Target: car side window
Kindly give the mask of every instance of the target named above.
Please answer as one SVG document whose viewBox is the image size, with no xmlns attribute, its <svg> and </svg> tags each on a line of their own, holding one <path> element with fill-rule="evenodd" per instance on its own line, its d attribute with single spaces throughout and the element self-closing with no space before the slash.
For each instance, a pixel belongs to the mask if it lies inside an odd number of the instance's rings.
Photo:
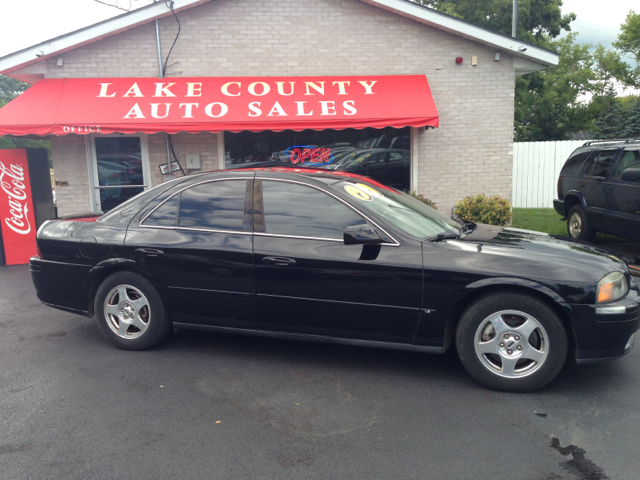
<svg viewBox="0 0 640 480">
<path fill-rule="evenodd" d="M 390 163 L 402 163 L 403 161 L 403 156 L 401 152 L 389 152 L 389 159 Z"/>
<path fill-rule="evenodd" d="M 634 151 L 627 151 L 623 152 L 617 163 L 612 176 L 613 180 L 621 180 L 622 173 L 629 168 L 640 168 L 640 150 L 636 150 Z"/>
<path fill-rule="evenodd" d="M 577 175 L 585 161 L 589 156 L 593 152 L 589 151 L 579 153 L 575 154 L 568 159 L 563 167 L 561 171 L 561 175 L 566 176 L 573 176 Z"/>
<path fill-rule="evenodd" d="M 224 230 L 242 231 L 244 222 L 245 198 L 247 187 L 247 180 L 225 180 L 197 185 L 183 191 L 180 195 L 178 226 L 182 227 Z"/>
<path fill-rule="evenodd" d="M 263 202 L 263 215 L 266 233 L 272 234 L 342 240 L 345 228 L 349 226 L 366 223 L 366 220 L 354 211 L 336 199 L 323 192 L 311 187 L 290 183 L 264 180 L 262 184 Z"/>
<path fill-rule="evenodd" d="M 602 177 L 606 177 L 609 169 L 614 158 L 616 154 L 617 150 L 602 150 L 598 155 L 593 162 L 588 168 L 586 172 L 586 176 Z"/>
<path fill-rule="evenodd" d="M 374 155 L 363 162 L 363 167 L 367 167 L 384 163 L 385 158 L 386 154 L 382 153 L 384 154 L 380 154 Z"/>
<path fill-rule="evenodd" d="M 144 220 L 143 224 L 149 226 L 166 226 L 173 227 L 177 225 L 177 217 L 179 195 L 175 195 L 165 202 Z"/>
</svg>

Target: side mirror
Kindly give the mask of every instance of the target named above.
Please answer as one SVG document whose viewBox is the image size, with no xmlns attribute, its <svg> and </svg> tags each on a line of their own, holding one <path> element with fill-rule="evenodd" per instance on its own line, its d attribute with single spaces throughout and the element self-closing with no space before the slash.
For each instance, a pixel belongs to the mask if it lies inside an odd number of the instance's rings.
<svg viewBox="0 0 640 480">
<path fill-rule="evenodd" d="M 625 170 L 624 170 L 621 176 L 621 180 L 631 182 L 636 182 L 640 181 L 640 168 L 629 168 Z"/>
<path fill-rule="evenodd" d="M 366 224 L 362 224 L 358 225 L 350 226 L 344 230 L 344 241 L 345 245 L 369 245 L 382 243 L 383 241 L 372 227 Z"/>
</svg>

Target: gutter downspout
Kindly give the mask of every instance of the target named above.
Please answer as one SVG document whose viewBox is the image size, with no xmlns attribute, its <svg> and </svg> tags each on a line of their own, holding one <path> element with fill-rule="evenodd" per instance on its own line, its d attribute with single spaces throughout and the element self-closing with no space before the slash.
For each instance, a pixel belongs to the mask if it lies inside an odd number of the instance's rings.
<svg viewBox="0 0 640 480">
<path fill-rule="evenodd" d="M 157 18 L 155 21 L 156 35 L 158 56 L 159 78 L 164 78 L 164 72 L 162 58 L 160 38 L 159 25 L 159 21 Z M 168 165 L 168 173 L 169 177 L 173 178 L 171 164 L 172 163 L 170 150 L 169 139 L 169 135 L 170 134 L 166 133 L 166 145 Z"/>
<path fill-rule="evenodd" d="M 517 34 L 518 14 L 518 0 L 513 0 L 513 6 L 512 27 L 512 36 L 513 38 L 517 38 Z"/>
</svg>

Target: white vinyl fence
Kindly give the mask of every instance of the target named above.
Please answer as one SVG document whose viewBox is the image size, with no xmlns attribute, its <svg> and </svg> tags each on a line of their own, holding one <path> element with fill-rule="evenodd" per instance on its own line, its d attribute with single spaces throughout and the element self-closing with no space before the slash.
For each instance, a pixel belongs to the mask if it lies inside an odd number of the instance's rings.
<svg viewBox="0 0 640 480">
<path fill-rule="evenodd" d="M 557 198 L 557 182 L 560 171 L 571 152 L 589 140 L 573 140 L 569 141 L 531 142 L 514 143 L 513 170 L 513 186 L 512 207 L 517 208 L 553 208 L 553 199 Z"/>
</svg>

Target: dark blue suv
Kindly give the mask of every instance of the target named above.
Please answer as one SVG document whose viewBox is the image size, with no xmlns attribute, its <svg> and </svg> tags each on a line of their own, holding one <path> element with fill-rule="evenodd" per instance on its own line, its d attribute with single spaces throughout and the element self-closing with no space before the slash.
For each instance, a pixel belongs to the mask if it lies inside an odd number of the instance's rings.
<svg viewBox="0 0 640 480">
<path fill-rule="evenodd" d="M 592 241 L 598 231 L 630 238 L 640 238 L 640 139 L 626 140 L 592 141 L 575 150 L 566 162 L 558 179 L 558 199 L 553 201 L 555 210 L 567 220 L 567 230 L 571 238 Z"/>
</svg>

